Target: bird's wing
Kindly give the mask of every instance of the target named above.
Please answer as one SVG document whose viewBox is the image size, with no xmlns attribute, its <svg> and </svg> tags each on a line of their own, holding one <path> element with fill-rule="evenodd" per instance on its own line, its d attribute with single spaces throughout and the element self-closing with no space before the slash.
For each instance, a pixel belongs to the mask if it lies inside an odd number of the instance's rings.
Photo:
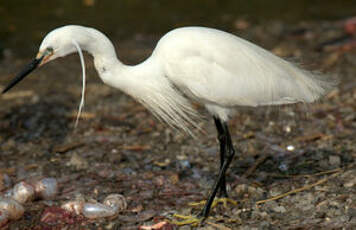
<svg viewBox="0 0 356 230">
<path fill-rule="evenodd" d="M 198 33 L 190 37 L 188 42 L 176 42 L 177 49 L 171 50 L 168 55 L 165 55 L 165 69 L 167 77 L 177 86 L 187 94 L 202 101 L 225 106 L 234 106 L 238 105 L 251 106 L 278 104 L 285 104 L 299 102 L 311 102 L 316 100 L 330 88 L 334 85 L 327 80 L 318 75 L 301 69 L 294 65 L 251 43 L 230 34 L 215 30 L 211 33 Z"/>
</svg>

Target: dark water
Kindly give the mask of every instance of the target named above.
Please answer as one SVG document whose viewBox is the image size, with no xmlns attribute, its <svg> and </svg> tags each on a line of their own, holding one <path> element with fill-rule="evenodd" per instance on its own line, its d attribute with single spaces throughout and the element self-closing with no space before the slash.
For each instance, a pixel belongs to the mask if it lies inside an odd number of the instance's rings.
<svg viewBox="0 0 356 230">
<path fill-rule="evenodd" d="M 18 54 L 24 55 L 37 49 L 40 41 L 47 32 L 58 26 L 68 24 L 80 24 L 93 26 L 105 32 L 111 36 L 115 36 L 119 38 L 129 37 L 136 33 L 163 33 L 175 27 L 189 25 L 205 25 L 227 30 L 232 30 L 235 19 L 244 17 L 256 23 L 267 20 L 283 20 L 293 24 L 303 20 L 336 20 L 356 15 L 356 1 L 352 0 L 277 0 L 273 1 L 257 0 L 196 0 L 192 1 L 152 0 L 52 0 L 2 0 L 0 4 L 0 47 L 9 48 Z"/>
</svg>

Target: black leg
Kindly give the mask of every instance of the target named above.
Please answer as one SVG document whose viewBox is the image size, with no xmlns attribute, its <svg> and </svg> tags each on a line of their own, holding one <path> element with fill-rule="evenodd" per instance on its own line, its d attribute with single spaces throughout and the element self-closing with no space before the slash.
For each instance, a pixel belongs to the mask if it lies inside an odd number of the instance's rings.
<svg viewBox="0 0 356 230">
<path fill-rule="evenodd" d="M 211 207 L 211 206 L 218 191 L 222 183 L 223 178 L 225 178 L 225 174 L 234 156 L 235 152 L 232 143 L 230 134 L 228 128 L 227 124 L 225 122 L 221 122 L 219 119 L 215 119 L 218 124 L 217 126 L 218 132 L 219 133 L 220 133 L 219 129 L 221 128 L 222 137 L 220 138 L 219 136 L 220 145 L 223 141 L 224 143 L 224 147 L 225 149 L 223 159 L 224 157 L 224 160 L 222 164 L 222 167 L 220 168 L 218 177 L 215 182 L 212 189 L 208 199 L 200 215 L 201 216 L 205 218 L 208 217 Z M 225 184 L 225 179 L 224 182 Z"/>
<path fill-rule="evenodd" d="M 218 134 L 218 138 L 220 146 L 220 170 L 222 169 L 224 161 L 226 149 L 226 144 L 224 130 L 222 122 L 218 118 L 214 117 L 214 120 Z M 225 176 L 224 174 L 221 180 L 219 194 L 220 197 L 228 197 L 226 186 L 226 181 Z"/>
</svg>

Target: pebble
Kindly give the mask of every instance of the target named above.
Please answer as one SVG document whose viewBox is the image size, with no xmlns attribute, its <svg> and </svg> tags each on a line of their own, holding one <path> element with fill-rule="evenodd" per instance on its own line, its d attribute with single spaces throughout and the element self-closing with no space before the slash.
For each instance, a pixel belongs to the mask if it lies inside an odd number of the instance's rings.
<svg viewBox="0 0 356 230">
<path fill-rule="evenodd" d="M 187 160 L 179 160 L 178 162 L 178 166 L 180 170 L 186 170 L 191 168 L 192 167 L 189 161 Z"/>
<path fill-rule="evenodd" d="M 236 194 L 240 197 L 247 197 L 250 199 L 256 200 L 258 199 L 262 199 L 264 192 L 264 190 L 259 187 L 256 187 L 245 184 L 240 184 L 236 186 L 234 190 Z"/>
<path fill-rule="evenodd" d="M 104 199 L 103 204 L 108 206 L 114 209 L 118 212 L 126 209 L 127 208 L 127 204 L 126 200 L 124 196 L 119 194 L 110 194 Z"/>
<path fill-rule="evenodd" d="M 208 225 L 209 226 L 199 227 L 198 226 L 197 230 L 216 230 L 216 228 L 212 226 Z"/>
<path fill-rule="evenodd" d="M 273 196 L 272 197 L 280 195 L 282 192 L 279 187 L 275 186 L 276 187 L 272 187 L 269 191 L 269 196 Z"/>
<path fill-rule="evenodd" d="M 275 201 L 270 201 L 266 203 L 265 202 L 265 207 L 269 209 L 269 210 L 273 210 L 273 212 L 275 208 L 279 206 L 277 202 Z"/>
<path fill-rule="evenodd" d="M 283 162 L 279 164 L 278 169 L 283 172 L 287 172 L 289 170 L 289 166 L 288 163 L 284 162 Z"/>
<path fill-rule="evenodd" d="M 87 160 L 79 155 L 80 154 L 74 153 L 71 157 L 71 158 L 67 164 L 67 166 L 71 166 L 76 167 L 74 168 L 78 170 L 87 169 L 89 166 L 89 164 Z"/>
<path fill-rule="evenodd" d="M 323 169 L 328 169 L 330 166 L 330 162 L 326 159 L 321 160 L 319 162 L 319 166 Z"/>
<path fill-rule="evenodd" d="M 16 220 L 22 217 L 24 213 L 24 208 L 21 204 L 14 200 L 13 199 L 4 197 L 5 198 L 0 198 L 0 210 L 6 210 L 9 216 L 9 219 Z"/>
<path fill-rule="evenodd" d="M 301 210 L 304 211 L 312 210 L 315 206 L 310 204 L 309 205 L 301 206 Z"/>
<path fill-rule="evenodd" d="M 36 197 L 46 200 L 51 200 L 55 198 L 55 197 L 58 193 L 58 183 L 56 179 L 54 178 L 43 178 L 35 183 L 34 188 L 35 186 L 35 193 Z"/>
<path fill-rule="evenodd" d="M 115 216 L 117 213 L 115 209 L 103 204 L 99 203 L 85 203 L 83 207 L 82 214 L 87 218 L 92 219 L 108 217 Z"/>
<path fill-rule="evenodd" d="M 183 225 L 185 226 L 182 226 L 178 229 L 181 230 L 191 230 L 191 227 L 187 225 Z"/>
<path fill-rule="evenodd" d="M 9 220 L 9 215 L 7 211 L 2 209 L 0 209 L 0 228 L 6 224 Z"/>
<path fill-rule="evenodd" d="M 344 182 L 344 187 L 349 188 L 351 188 L 355 186 L 356 182 L 356 177 L 352 179 L 351 180 L 346 182 L 345 184 Z"/>
<path fill-rule="evenodd" d="M 83 208 L 84 204 L 84 200 L 76 200 L 72 201 L 69 201 L 61 205 L 61 208 L 69 212 L 74 213 L 77 215 L 81 215 L 82 213 Z"/>
<path fill-rule="evenodd" d="M 335 155 L 330 155 L 329 158 L 329 164 L 333 166 L 340 166 L 341 164 L 341 160 L 339 156 Z"/>
<path fill-rule="evenodd" d="M 18 202 L 22 204 L 33 200 L 35 196 L 35 191 L 33 186 L 25 182 L 19 182 L 12 188 L 10 193 L 12 198 Z"/>
<path fill-rule="evenodd" d="M 90 219 L 94 219 L 108 217 L 115 216 L 121 211 L 127 209 L 127 204 L 126 199 L 123 195 L 117 194 L 110 194 L 104 199 L 103 203 L 99 203 L 95 201 L 91 202 L 85 202 L 85 200 L 82 196 L 78 196 L 75 200 L 69 201 L 62 204 L 61 208 L 69 212 L 74 213 L 77 215 L 82 215 Z"/>
<path fill-rule="evenodd" d="M 285 213 L 286 211 L 285 207 L 283 206 L 276 206 L 272 208 L 273 211 L 281 213 Z"/>
<path fill-rule="evenodd" d="M 0 191 L 4 190 L 5 189 L 10 188 L 12 186 L 12 182 L 10 177 L 5 173 L 0 173 Z"/>
</svg>

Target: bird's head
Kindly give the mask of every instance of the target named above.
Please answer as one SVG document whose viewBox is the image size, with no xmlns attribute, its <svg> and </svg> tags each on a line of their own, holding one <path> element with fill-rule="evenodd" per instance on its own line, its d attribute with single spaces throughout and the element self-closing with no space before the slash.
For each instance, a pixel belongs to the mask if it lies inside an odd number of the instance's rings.
<svg viewBox="0 0 356 230">
<path fill-rule="evenodd" d="M 43 40 L 40 46 L 39 51 L 35 59 L 42 59 L 39 65 L 40 66 L 59 57 L 63 57 L 77 51 L 73 42 L 74 40 L 78 41 L 87 40 L 87 36 L 85 34 L 85 27 L 73 25 L 68 26 L 64 26 L 56 29 L 47 34 Z M 85 43 L 85 41 L 82 42 Z"/>
<path fill-rule="evenodd" d="M 59 57 L 63 57 L 77 51 L 74 43 L 74 39 L 79 41 L 79 39 L 83 40 L 87 39 L 85 35 L 79 32 L 83 32 L 85 27 L 78 26 L 72 25 L 57 28 L 46 35 L 41 44 L 37 55 L 35 59 L 30 63 L 17 75 L 15 77 L 3 91 L 4 93 L 11 89 L 15 85 L 23 79 L 38 67 Z"/>
</svg>

